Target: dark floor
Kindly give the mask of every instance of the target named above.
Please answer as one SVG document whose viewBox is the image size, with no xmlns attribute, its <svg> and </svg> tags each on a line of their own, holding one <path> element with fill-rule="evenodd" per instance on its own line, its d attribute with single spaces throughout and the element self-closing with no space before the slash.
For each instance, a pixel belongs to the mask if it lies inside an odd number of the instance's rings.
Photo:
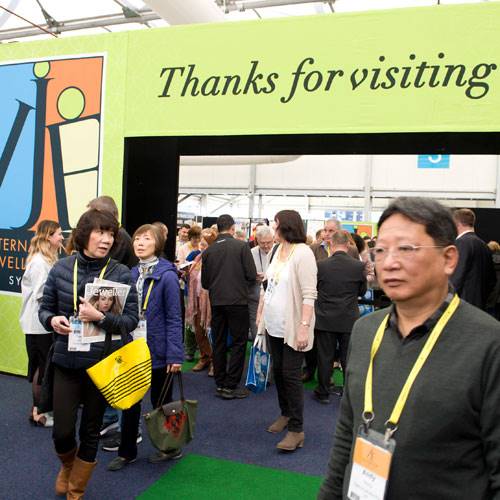
<svg viewBox="0 0 500 500">
<path fill-rule="evenodd" d="M 279 414 L 275 389 L 272 385 L 266 393 L 249 397 L 243 400 L 222 400 L 214 396 L 214 382 L 204 372 L 184 374 L 186 398 L 199 400 L 199 406 L 195 438 L 184 450 L 185 454 L 194 453 L 246 463 L 322 476 L 328 460 L 339 402 L 338 397 L 334 396 L 331 405 L 322 405 L 313 400 L 311 391 L 305 391 L 305 447 L 292 454 L 279 453 L 274 447 L 281 437 L 264 432 L 266 428 Z M 1 403 L 0 438 L 1 445 L 0 500 L 51 499 L 56 498 L 53 492 L 54 479 L 58 469 L 58 462 L 53 450 L 50 429 L 29 426 L 27 416 L 31 405 L 30 386 L 26 379 L 0 374 L 0 399 Z M 132 499 L 159 479 L 169 468 L 171 464 L 150 465 L 146 458 L 154 451 L 146 436 L 139 446 L 139 456 L 137 462 L 118 472 L 107 472 L 106 465 L 116 454 L 98 451 L 98 465 L 87 490 L 86 499 Z"/>
</svg>

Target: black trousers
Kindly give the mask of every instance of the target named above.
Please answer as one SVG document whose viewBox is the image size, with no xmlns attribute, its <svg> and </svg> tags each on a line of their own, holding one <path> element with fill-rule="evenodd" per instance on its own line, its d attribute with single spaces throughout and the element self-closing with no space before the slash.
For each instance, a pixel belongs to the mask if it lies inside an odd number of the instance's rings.
<svg viewBox="0 0 500 500">
<path fill-rule="evenodd" d="M 337 342 L 339 347 L 339 359 L 345 375 L 347 366 L 347 353 L 350 337 L 350 333 L 340 332 L 334 332 L 319 330 L 315 330 L 315 339 L 317 343 L 318 377 L 318 386 L 316 390 L 317 394 L 324 397 L 328 397 L 331 377 L 333 369 L 333 365 L 336 355 Z"/>
<path fill-rule="evenodd" d="M 249 314 L 248 305 L 229 305 L 227 306 L 211 306 L 212 316 L 211 325 L 214 342 L 213 357 L 214 375 L 215 381 L 218 387 L 233 389 L 237 387 L 240 382 L 244 367 L 246 348 L 249 326 Z M 228 361 L 227 357 L 227 336 L 229 330 L 233 342 L 230 351 L 230 356 Z"/>
<path fill-rule="evenodd" d="M 138 402 L 129 409 L 122 412 L 121 434 L 121 438 L 118 456 L 131 460 L 137 457 L 137 438 L 141 413 L 141 402 Z M 152 376 L 150 393 L 151 403 L 153 408 L 157 407 L 163 386 L 167 376 L 166 367 L 152 369 Z M 173 384 L 171 384 L 162 403 L 168 403 L 172 401 L 172 394 Z"/>
<path fill-rule="evenodd" d="M 99 434 L 106 405 L 105 399 L 93 383 L 84 369 L 67 369 L 54 365 L 53 407 L 54 417 L 53 437 L 56 453 L 63 454 L 69 452 L 77 446 L 75 435 L 79 405 L 83 404 L 79 433 L 80 442 L 77 455 L 82 461 L 93 462 L 97 454 Z"/>
<path fill-rule="evenodd" d="M 268 335 L 267 338 L 272 360 L 273 373 L 278 394 L 279 405 L 283 416 L 289 417 L 288 430 L 294 432 L 303 432 L 303 427 L 304 390 L 301 377 L 302 371 L 302 365 L 304 358 L 304 353 L 296 351 L 283 342 L 283 338 L 279 338 Z"/>
<path fill-rule="evenodd" d="M 313 379 L 317 368 L 317 342 L 315 337 L 312 349 L 304 353 L 305 357 L 305 364 L 304 371 Z"/>
</svg>

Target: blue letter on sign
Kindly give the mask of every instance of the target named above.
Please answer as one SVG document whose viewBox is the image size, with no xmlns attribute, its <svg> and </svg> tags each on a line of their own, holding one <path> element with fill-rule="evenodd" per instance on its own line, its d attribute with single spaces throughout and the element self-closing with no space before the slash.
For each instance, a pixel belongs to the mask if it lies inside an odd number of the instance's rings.
<svg viewBox="0 0 500 500">
<path fill-rule="evenodd" d="M 418 168 L 423 168 L 442 169 L 449 168 L 450 164 L 450 155 L 418 155 Z"/>
</svg>

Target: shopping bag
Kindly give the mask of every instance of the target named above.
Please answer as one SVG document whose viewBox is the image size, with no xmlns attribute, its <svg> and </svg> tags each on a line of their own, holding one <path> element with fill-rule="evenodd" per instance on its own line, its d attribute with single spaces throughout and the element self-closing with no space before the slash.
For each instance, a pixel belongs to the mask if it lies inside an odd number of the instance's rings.
<svg viewBox="0 0 500 500">
<path fill-rule="evenodd" d="M 215 349 L 215 341 L 212 330 L 210 327 L 207 330 L 207 336 L 209 340 L 210 346 L 211 344 L 212 349 Z M 227 330 L 227 334 L 226 347 L 228 348 L 232 347 L 233 341 L 232 337 L 229 330 Z"/>
<path fill-rule="evenodd" d="M 112 353 L 93 366 L 87 369 L 88 374 L 96 386 L 103 395 L 110 406 L 117 409 L 126 410 L 142 399 L 150 387 L 152 370 L 150 351 L 144 338 L 138 338 Z"/>
<path fill-rule="evenodd" d="M 159 398 L 158 407 L 152 411 L 144 415 L 147 431 L 152 444 L 159 450 L 165 452 L 169 450 L 181 448 L 192 440 L 194 436 L 194 432 L 198 402 L 193 400 L 186 400 L 184 396 L 181 371 L 174 374 L 169 374 L 166 379 Z M 167 393 L 170 386 L 173 382 L 174 378 L 178 379 L 180 390 L 180 400 L 165 404 L 163 404 Z"/>
<path fill-rule="evenodd" d="M 247 373 L 247 377 L 245 385 L 250 390 L 255 393 L 260 393 L 265 391 L 267 387 L 267 383 L 270 367 L 271 356 L 267 349 L 266 336 L 264 335 L 257 335 L 251 350 Z"/>
<path fill-rule="evenodd" d="M 372 289 L 368 289 L 365 294 L 362 298 L 358 300 L 358 305 L 359 309 L 360 317 L 362 317 L 373 312 L 374 312 L 374 295 Z"/>
</svg>

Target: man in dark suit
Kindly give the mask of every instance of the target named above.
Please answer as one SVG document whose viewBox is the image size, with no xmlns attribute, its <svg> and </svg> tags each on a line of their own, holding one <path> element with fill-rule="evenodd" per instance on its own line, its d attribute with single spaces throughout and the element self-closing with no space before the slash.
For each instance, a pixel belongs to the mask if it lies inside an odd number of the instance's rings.
<svg viewBox="0 0 500 500">
<path fill-rule="evenodd" d="M 247 243 L 233 237 L 235 230 L 235 221 L 231 215 L 225 214 L 218 217 L 217 224 L 219 234 L 215 242 L 202 253 L 201 283 L 203 288 L 208 290 L 211 305 L 212 317 L 211 324 L 214 342 L 213 359 L 214 375 L 217 386 L 217 395 L 224 399 L 242 399 L 248 395 L 248 391 L 237 388 L 244 368 L 246 347 L 249 328 L 249 310 L 248 305 L 249 287 L 255 285 L 257 274 L 250 248 Z M 229 359 L 227 359 L 227 339 L 228 331 L 230 332 L 233 342 Z"/>
<path fill-rule="evenodd" d="M 496 276 L 490 251 L 484 241 L 479 238 L 474 231 L 475 215 L 471 209 L 458 209 L 454 211 L 453 216 L 458 235 L 455 243 L 459 252 L 459 259 L 458 264 L 451 278 L 451 281 L 461 299 L 484 310 L 488 296 L 496 283 Z"/>
<path fill-rule="evenodd" d="M 346 374 L 347 358 L 347 351 L 350 335 L 354 322 L 359 318 L 358 297 L 363 295 L 366 291 L 366 281 L 363 262 L 348 255 L 348 234 L 343 230 L 335 232 L 332 236 L 332 254 L 328 259 L 318 262 L 318 296 L 315 306 L 316 319 L 315 326 L 315 339 L 317 343 L 318 369 L 318 385 L 314 392 L 314 396 L 317 401 L 327 404 L 329 400 L 329 387 L 336 347 L 338 341 L 342 369 Z"/>
</svg>

